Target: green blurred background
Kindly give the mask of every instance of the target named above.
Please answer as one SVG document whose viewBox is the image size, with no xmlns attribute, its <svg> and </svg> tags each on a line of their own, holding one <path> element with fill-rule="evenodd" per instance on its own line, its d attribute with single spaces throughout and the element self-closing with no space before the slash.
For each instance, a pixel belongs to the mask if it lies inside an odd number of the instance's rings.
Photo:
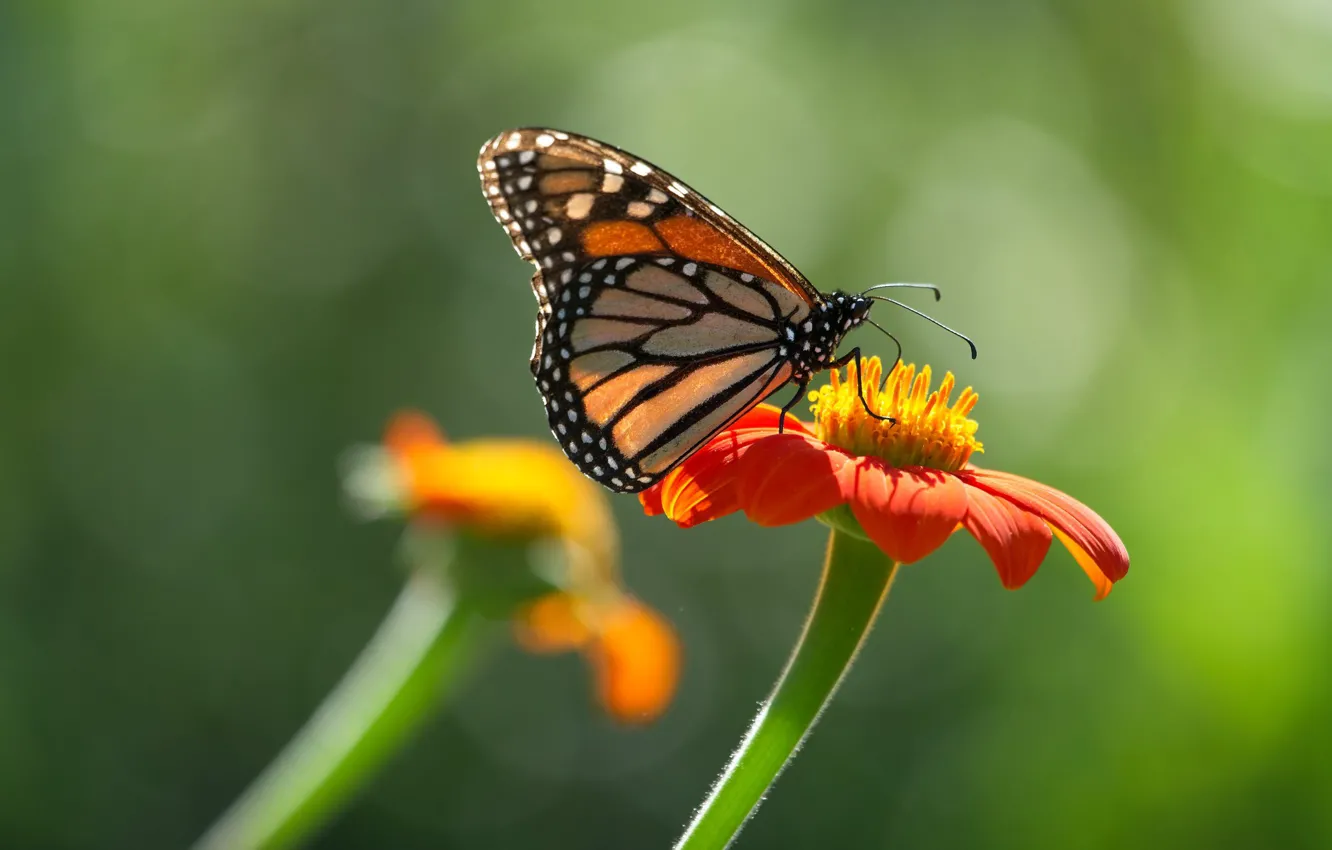
<svg viewBox="0 0 1332 850">
<path fill-rule="evenodd" d="M 357 525 L 342 508 L 335 460 L 349 444 L 375 439 L 390 411 L 411 404 L 432 412 L 452 436 L 548 435 L 527 367 L 534 307 L 528 276 L 478 194 L 476 148 L 507 126 L 545 123 L 603 138 L 669 168 L 753 228 L 825 289 L 925 279 L 946 289 L 934 314 L 975 336 L 982 358 L 915 318 L 880 308 L 914 361 L 952 369 L 980 391 L 982 463 L 1036 477 L 1082 498 L 1118 528 L 1134 559 L 1130 575 L 1103 604 L 1062 549 L 1021 593 L 1003 591 L 980 547 L 962 535 L 901 577 L 870 645 L 816 734 L 743 836 L 741 847 L 1332 847 L 1332 593 L 1327 576 L 1332 285 L 1332 4 L 1318 0 L 1051 2 L 1033 0 L 609 3 L 306 0 L 9 2 L 0 15 L 0 846 L 29 848 L 179 848 L 197 836 L 284 744 L 350 664 L 400 588 L 392 525 Z M 618 730 L 595 710 L 581 661 L 504 650 L 316 843 L 323 848 L 646 848 L 667 846 L 734 746 L 793 643 L 815 586 L 824 533 L 815 523 L 764 531 L 736 517 L 685 533 L 618 497 L 627 582 L 679 625 L 689 657 L 677 704 L 648 731 Z M 892 346 L 872 332 L 855 340 L 884 355 Z"/>
</svg>

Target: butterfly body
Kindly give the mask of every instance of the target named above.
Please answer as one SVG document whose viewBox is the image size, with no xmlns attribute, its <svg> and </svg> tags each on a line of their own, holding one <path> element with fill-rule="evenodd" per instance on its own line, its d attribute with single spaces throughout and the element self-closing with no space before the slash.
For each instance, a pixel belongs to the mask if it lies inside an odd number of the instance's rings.
<svg viewBox="0 0 1332 850">
<path fill-rule="evenodd" d="M 478 163 L 484 194 L 519 255 L 537 267 L 532 283 L 539 307 L 531 365 L 553 434 L 567 455 L 586 475 L 614 490 L 634 493 L 652 485 L 714 434 L 783 385 L 804 386 L 815 372 L 845 363 L 835 353 L 845 334 L 867 318 L 871 300 L 860 295 L 819 293 L 788 262 L 715 205 L 654 165 L 593 139 L 547 129 L 523 129 L 504 132 L 483 145 Z"/>
<path fill-rule="evenodd" d="M 863 296 L 835 291 L 820 301 L 817 309 L 800 324 L 788 322 L 782 333 L 787 341 L 779 349 L 779 354 L 789 354 L 793 361 L 792 382 L 808 381 L 815 373 L 831 368 L 838 359 L 836 352 L 845 334 L 866 320 L 873 302 Z"/>
</svg>

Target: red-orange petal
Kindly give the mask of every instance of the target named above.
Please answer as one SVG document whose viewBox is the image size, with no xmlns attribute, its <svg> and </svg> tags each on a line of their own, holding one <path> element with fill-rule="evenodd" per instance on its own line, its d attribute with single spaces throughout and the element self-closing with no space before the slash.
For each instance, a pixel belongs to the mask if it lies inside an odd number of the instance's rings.
<svg viewBox="0 0 1332 850">
<path fill-rule="evenodd" d="M 780 526 L 805 520 L 846 502 L 837 473 L 852 459 L 847 454 L 813 437 L 798 433 L 784 433 L 761 440 L 750 448 L 738 473 L 737 500 L 750 520 L 761 526 Z"/>
<path fill-rule="evenodd" d="M 1023 509 L 1014 503 L 976 487 L 965 486 L 968 508 L 962 524 L 983 546 L 994 564 L 1004 587 L 1010 589 L 1020 588 L 1034 575 L 1047 553 L 1052 539 L 1051 529 L 1043 519 Z"/>
<path fill-rule="evenodd" d="M 1094 600 L 1099 601 L 1107 597 L 1113 587 L 1113 583 L 1103 572 L 1087 552 L 1083 549 L 1066 534 L 1052 525 L 1051 530 L 1073 556 L 1075 560 L 1094 585 L 1096 590 Z"/>
<path fill-rule="evenodd" d="M 734 478 L 737 463 L 752 444 L 768 436 L 776 435 L 781 409 L 767 404 L 760 404 L 749 410 L 656 484 L 639 494 L 640 503 L 648 517 L 663 514 L 685 528 L 730 514 L 741 506 L 736 502 Z M 784 424 L 784 432 L 813 436 L 806 425 L 788 414 Z"/>
<path fill-rule="evenodd" d="M 749 410 L 725 430 L 757 429 L 761 428 L 770 429 L 776 434 L 780 417 L 780 408 L 767 404 L 759 404 Z M 814 436 L 813 431 L 804 423 L 789 413 L 785 418 L 783 429 L 784 433 L 798 433 Z"/>
<path fill-rule="evenodd" d="M 971 467 L 956 473 L 970 484 L 1004 498 L 1047 521 L 1097 587 L 1097 598 L 1103 598 L 1109 591 L 1109 585 L 1123 578 L 1129 567 L 1129 556 L 1121 540 L 1111 527 L 1091 509 L 1064 493 L 1041 483 L 1005 472 Z"/>
<path fill-rule="evenodd" d="M 665 512 L 662 500 L 662 487 L 664 480 L 639 493 L 638 497 L 645 515 L 650 517 L 660 515 Z"/>
<path fill-rule="evenodd" d="M 628 599 L 625 604 L 605 619 L 598 637 L 590 647 L 589 656 L 596 674 L 598 697 L 606 711 L 619 721 L 627 723 L 643 723 L 657 718 L 667 707 L 675 691 L 680 671 L 680 645 L 671 624 L 649 607 Z"/>
<path fill-rule="evenodd" d="M 751 447 L 775 433 L 767 429 L 726 430 L 688 458 L 660 482 L 639 496 L 647 514 L 662 513 L 685 529 L 729 514 L 741 509 L 736 497 L 736 479 L 741 460 Z"/>
<path fill-rule="evenodd" d="M 966 491 L 961 482 L 951 474 L 921 467 L 896 468 L 875 457 L 859 457 L 839 470 L 842 485 L 855 517 L 871 540 L 892 559 L 901 563 L 913 563 L 935 551 L 961 523 L 967 511 Z"/>
</svg>

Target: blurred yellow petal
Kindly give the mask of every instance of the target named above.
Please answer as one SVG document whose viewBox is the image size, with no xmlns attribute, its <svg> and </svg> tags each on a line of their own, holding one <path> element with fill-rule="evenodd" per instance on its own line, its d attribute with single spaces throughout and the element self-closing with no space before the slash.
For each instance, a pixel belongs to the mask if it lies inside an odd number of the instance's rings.
<svg viewBox="0 0 1332 850">
<path fill-rule="evenodd" d="M 563 541 L 575 582 L 602 582 L 615 580 L 618 543 L 614 522 L 602 491 L 573 468 L 558 450 L 543 443 L 514 439 L 480 440 L 449 444 L 425 415 L 408 411 L 395 416 L 387 430 L 384 443 L 397 462 L 408 509 L 420 518 L 468 526 L 490 534 L 553 537 Z"/>
</svg>

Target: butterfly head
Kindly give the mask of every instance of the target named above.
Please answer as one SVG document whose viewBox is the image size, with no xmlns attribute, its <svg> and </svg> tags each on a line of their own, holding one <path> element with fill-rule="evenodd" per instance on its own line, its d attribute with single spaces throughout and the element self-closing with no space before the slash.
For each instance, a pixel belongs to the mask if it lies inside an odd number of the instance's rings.
<svg viewBox="0 0 1332 850">
<path fill-rule="evenodd" d="M 873 302 L 870 298 L 855 294 L 850 294 L 838 291 L 833 294 L 830 300 L 839 312 L 847 331 L 866 321 L 869 315 Z"/>
<path fill-rule="evenodd" d="M 831 327 L 837 342 L 848 332 L 868 320 L 873 300 L 861 295 L 836 291 L 825 297 L 819 309 L 824 314 L 825 320 Z"/>
</svg>

